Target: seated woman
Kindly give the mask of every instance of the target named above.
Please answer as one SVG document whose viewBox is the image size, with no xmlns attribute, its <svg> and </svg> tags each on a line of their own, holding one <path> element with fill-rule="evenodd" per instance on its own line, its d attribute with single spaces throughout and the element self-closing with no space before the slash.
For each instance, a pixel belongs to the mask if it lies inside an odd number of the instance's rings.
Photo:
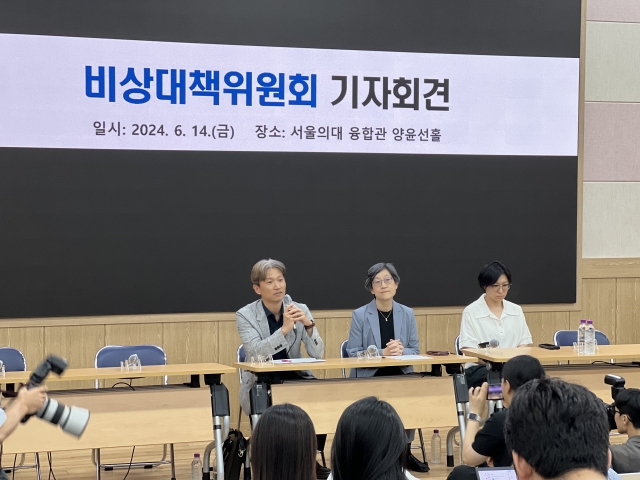
<svg viewBox="0 0 640 480">
<path fill-rule="evenodd" d="M 504 264 L 498 261 L 494 261 L 484 266 L 478 277 L 479 284 L 484 293 L 480 298 L 465 308 L 462 315 L 459 344 L 460 348 L 477 348 L 479 344 L 493 340 L 498 340 L 500 348 L 511 348 L 531 346 L 533 341 L 521 307 L 505 299 L 512 284 L 512 277 L 510 272 Z M 485 380 L 487 371 L 484 365 L 478 365 L 468 364 L 466 370 L 467 382 L 470 387 L 480 386 Z"/>
<path fill-rule="evenodd" d="M 374 397 L 366 397 L 347 407 L 340 418 L 332 445 L 331 456 L 332 476 L 333 480 L 415 480 L 415 478 L 405 470 L 406 440 L 402 422 L 394 408 L 389 404 Z"/>
<path fill-rule="evenodd" d="M 393 300 L 400 282 L 400 278 L 394 266 L 389 263 L 378 263 L 369 268 L 365 281 L 365 288 L 375 297 L 370 303 L 357 309 L 353 312 L 347 346 L 347 351 L 350 357 L 355 357 L 361 351 L 366 350 L 370 345 L 375 345 L 383 356 L 391 356 L 415 354 L 419 354 L 419 342 L 415 317 L 412 309 L 398 303 Z M 409 366 L 402 367 L 368 368 L 353 368 L 350 372 L 350 377 L 367 377 L 405 374 L 413 372 L 413 367 Z M 409 469 L 420 472 L 429 472 L 429 464 L 421 462 L 410 453 L 410 444 L 413 439 L 415 432 L 411 429 L 407 434 L 408 439 L 407 452 L 407 465 Z"/>
<path fill-rule="evenodd" d="M 297 406 L 289 404 L 282 404 L 269 407 L 262 416 L 253 430 L 250 441 L 250 458 L 253 480 L 316 480 L 316 459 L 317 447 L 315 430 L 312 422 L 307 413 Z"/>
</svg>

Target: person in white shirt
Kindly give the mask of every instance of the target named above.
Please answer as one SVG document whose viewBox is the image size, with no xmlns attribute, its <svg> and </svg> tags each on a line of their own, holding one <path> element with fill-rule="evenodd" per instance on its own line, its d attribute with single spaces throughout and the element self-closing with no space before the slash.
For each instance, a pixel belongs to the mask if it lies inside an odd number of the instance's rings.
<svg viewBox="0 0 640 480">
<path fill-rule="evenodd" d="M 498 340 L 500 348 L 513 348 L 530 346 L 534 343 L 521 307 L 505 299 L 512 284 L 512 277 L 508 268 L 502 263 L 496 260 L 484 266 L 478 277 L 479 284 L 484 293 L 480 298 L 465 308 L 462 315 L 459 344 L 459 348 L 477 348 L 479 344 L 493 340 Z M 479 386 L 486 380 L 486 368 L 482 365 L 471 365 L 466 370 L 467 381 L 470 387 Z"/>
</svg>

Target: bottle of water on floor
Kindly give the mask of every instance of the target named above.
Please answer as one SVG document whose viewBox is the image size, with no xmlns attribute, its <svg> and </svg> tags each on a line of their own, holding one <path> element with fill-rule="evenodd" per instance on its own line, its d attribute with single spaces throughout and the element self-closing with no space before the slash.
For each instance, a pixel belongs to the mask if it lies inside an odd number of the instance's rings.
<svg viewBox="0 0 640 480">
<path fill-rule="evenodd" d="M 578 353 L 580 354 L 584 354 L 585 337 L 585 333 L 587 324 L 587 320 L 585 319 L 581 319 L 580 322 L 577 333 L 577 337 Z"/>
<path fill-rule="evenodd" d="M 435 429 L 431 441 L 431 461 L 433 464 L 437 464 L 441 463 L 441 438 L 439 435 L 439 430 Z"/>
<path fill-rule="evenodd" d="M 596 346 L 595 329 L 592 320 L 587 320 L 587 326 L 585 332 L 585 340 L 584 355 L 595 355 L 596 351 Z"/>
<path fill-rule="evenodd" d="M 191 464 L 191 480 L 201 480 L 203 475 L 203 468 L 202 463 L 200 459 L 200 454 L 196 453 L 193 460 Z"/>
</svg>

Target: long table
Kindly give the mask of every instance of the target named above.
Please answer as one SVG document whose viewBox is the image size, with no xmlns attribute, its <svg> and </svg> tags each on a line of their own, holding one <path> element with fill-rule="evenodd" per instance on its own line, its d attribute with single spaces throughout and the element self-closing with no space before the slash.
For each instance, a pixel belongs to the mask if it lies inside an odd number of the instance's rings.
<svg viewBox="0 0 640 480">
<path fill-rule="evenodd" d="M 462 349 L 463 353 L 470 356 L 479 358 L 488 362 L 500 364 L 505 363 L 510 359 L 519 355 L 529 355 L 533 356 L 541 361 L 575 361 L 585 362 L 602 361 L 608 362 L 612 359 L 617 360 L 631 360 L 640 359 L 640 344 L 624 344 L 620 345 L 599 345 L 597 351 L 594 355 L 588 355 L 580 354 L 572 347 L 561 347 L 557 350 L 550 350 L 537 347 L 505 348 L 486 349 L 472 348 L 466 348 Z"/>
<path fill-rule="evenodd" d="M 253 372 L 258 378 L 252 394 L 258 394 L 270 404 L 292 403 L 307 411 L 318 434 L 335 433 L 339 418 L 348 406 L 359 399 L 372 395 L 388 402 L 397 410 L 406 428 L 440 427 L 458 425 L 452 378 L 419 373 L 387 377 L 382 377 L 287 381 L 279 384 L 278 373 L 287 371 L 339 369 L 419 365 L 430 365 L 434 367 L 451 365 L 458 370 L 462 364 L 478 359 L 454 355 L 402 360 L 390 358 L 381 358 L 373 360 L 343 359 L 328 359 L 323 362 L 296 364 L 252 364 L 248 362 L 233 363 L 235 367 Z M 263 409 L 254 409 L 251 413 L 256 421 Z"/>
<path fill-rule="evenodd" d="M 46 382 L 99 379 L 144 378 L 171 375 L 204 375 L 208 389 L 176 385 L 145 387 L 134 387 L 135 391 L 121 388 L 111 389 L 60 391 L 50 392 L 50 396 L 65 404 L 87 408 L 92 413 L 86 429 L 80 440 L 65 433 L 58 427 L 35 418 L 20 426 L 4 443 L 3 453 L 19 453 L 89 449 L 141 445 L 164 444 L 215 440 L 219 479 L 224 479 L 224 466 L 222 460 L 222 426 L 229 414 L 228 392 L 221 381 L 221 375 L 237 373 L 233 367 L 212 363 L 198 364 L 180 364 L 161 366 L 143 366 L 140 370 L 124 371 L 119 368 L 95 368 L 67 369 L 62 376 L 48 375 Z M 27 381 L 29 372 L 7 372 L 4 378 L 0 378 L 0 383 L 14 383 Z M 97 478 L 101 479 L 100 462 L 98 453 L 96 473 Z M 213 425 L 202 420 L 213 416 Z"/>
<path fill-rule="evenodd" d="M 561 347 L 557 350 L 550 350 L 537 347 L 528 347 L 504 349 L 463 349 L 464 353 L 481 359 L 490 364 L 492 368 L 500 370 L 502 365 L 515 356 L 524 355 L 530 355 L 543 362 L 570 362 L 562 365 L 544 365 L 547 375 L 561 378 L 569 382 L 583 385 L 607 403 L 611 402 L 611 387 L 604 383 L 604 376 L 608 374 L 615 374 L 625 378 L 627 387 L 640 388 L 640 363 L 636 364 L 628 362 L 640 359 L 640 344 L 624 344 L 620 345 L 600 345 L 595 355 L 578 354 L 573 347 Z"/>
</svg>

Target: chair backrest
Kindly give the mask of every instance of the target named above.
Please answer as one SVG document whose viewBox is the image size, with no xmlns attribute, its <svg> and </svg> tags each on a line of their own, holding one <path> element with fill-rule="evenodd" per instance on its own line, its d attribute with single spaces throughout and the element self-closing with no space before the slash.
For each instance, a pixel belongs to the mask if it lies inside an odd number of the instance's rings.
<svg viewBox="0 0 640 480">
<path fill-rule="evenodd" d="M 455 340 L 454 343 L 454 351 L 455 351 L 457 355 L 462 355 L 459 344 L 460 340 L 460 335 L 458 335 Z"/>
<path fill-rule="evenodd" d="M 97 353 L 95 359 L 95 368 L 115 367 L 119 367 L 122 361 L 127 360 L 132 354 L 137 354 L 142 366 L 155 365 L 165 365 L 167 364 L 165 351 L 160 347 L 155 345 L 141 345 L 127 346 L 112 345 L 101 348 Z"/>
<path fill-rule="evenodd" d="M 347 350 L 348 340 L 348 339 L 341 343 L 340 350 L 340 357 L 343 358 L 349 358 L 349 355 Z M 342 370 L 342 377 L 346 379 L 346 370 L 344 367 Z"/>
<path fill-rule="evenodd" d="M 560 330 L 555 332 L 554 337 L 554 345 L 559 346 L 573 346 L 573 342 L 577 342 L 577 330 Z"/>
<path fill-rule="evenodd" d="M 26 371 L 26 361 L 23 354 L 18 350 L 14 348 L 10 347 L 2 347 L 0 350 L 0 359 L 3 363 L 5 367 L 5 371 L 9 372 L 14 371 Z"/>
<path fill-rule="evenodd" d="M 142 366 L 159 365 L 166 365 L 167 361 L 165 352 L 161 347 L 154 345 L 136 345 L 131 346 L 111 345 L 102 348 L 96 353 L 95 362 L 95 368 L 120 367 L 122 361 L 126 361 L 132 354 L 137 354 Z M 168 384 L 168 377 L 164 376 L 164 385 Z M 96 380 L 96 388 L 98 388 L 98 380 Z"/>
<path fill-rule="evenodd" d="M 246 355 L 243 344 L 242 344 L 238 347 L 237 352 L 237 362 L 244 362 L 246 359 Z M 242 384 L 242 375 L 243 371 L 242 369 L 238 369 L 239 376 L 240 380 L 240 384 Z"/>
<path fill-rule="evenodd" d="M 342 358 L 349 358 L 348 351 L 347 353 L 347 348 L 348 340 L 346 340 L 341 343 L 340 352 L 341 359 Z"/>
<path fill-rule="evenodd" d="M 560 330 L 555 332 L 554 337 L 554 344 L 557 346 L 573 346 L 574 342 L 577 342 L 577 330 Z M 600 345 L 610 345 L 610 342 L 607 336 L 602 331 L 596 330 L 595 332 L 597 344 Z"/>
<path fill-rule="evenodd" d="M 610 345 L 610 342 L 607 336 L 602 332 L 598 330 L 595 331 L 596 340 L 598 345 Z"/>
</svg>

